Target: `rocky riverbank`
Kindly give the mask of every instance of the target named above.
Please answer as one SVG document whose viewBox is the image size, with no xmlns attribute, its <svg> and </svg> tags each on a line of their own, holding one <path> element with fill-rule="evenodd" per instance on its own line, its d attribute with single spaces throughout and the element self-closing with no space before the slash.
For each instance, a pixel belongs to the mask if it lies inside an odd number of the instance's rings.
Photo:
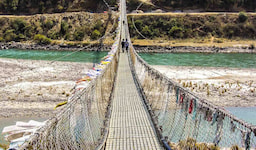
<svg viewBox="0 0 256 150">
<path fill-rule="evenodd" d="M 256 49 L 248 47 L 236 46 L 238 47 L 201 47 L 183 46 L 163 46 L 165 47 L 157 46 L 134 46 L 137 52 L 152 53 L 256 53 Z"/>
<path fill-rule="evenodd" d="M 0 118 L 21 117 L 28 117 L 32 116 L 43 117 L 49 117 L 58 112 L 53 109 L 57 104 L 66 100 L 71 94 L 71 89 L 75 86 L 75 81 L 81 78 L 92 65 L 91 63 L 58 62 L 51 63 L 48 61 L 12 59 L 0 58 L 0 69 L 5 71 L 0 72 L 0 103 L 1 107 Z M 164 66 L 154 66 L 156 69 L 165 74 L 170 78 L 178 82 L 183 86 L 215 104 L 222 107 L 235 106 L 239 107 L 244 106 L 255 106 L 256 86 L 256 69 L 243 69 L 206 67 L 186 67 Z"/>
<path fill-rule="evenodd" d="M 76 50 L 85 51 L 98 51 L 96 50 L 105 51 L 109 51 L 111 50 L 111 46 L 109 45 L 103 45 L 101 46 L 97 44 L 89 45 L 68 45 L 64 44 L 54 45 L 43 45 L 27 43 L 13 42 L 9 42 L 11 43 L 0 43 L 0 49 L 16 49 L 33 50 L 49 50 L 66 51 L 78 51 Z"/>
<path fill-rule="evenodd" d="M 1 58 L 0 61 L 0 70 L 2 70 L 0 73 L 0 104 L 1 108 L 0 114 L 0 118 L 21 117 L 29 117 L 34 116 L 46 118 L 53 116 L 57 111 L 53 109 L 57 104 L 61 102 L 66 101 L 71 94 L 71 89 L 75 86 L 75 81 L 79 79 L 84 76 L 87 70 L 93 67 L 91 63 L 60 62 L 51 63 L 50 61 L 32 60 L 11 59 Z"/>
<path fill-rule="evenodd" d="M 170 66 L 152 66 L 171 79 L 175 80 L 177 82 L 182 86 L 186 88 L 194 93 L 216 105 L 222 107 L 249 107 L 256 106 L 256 98 L 255 100 L 256 92 L 256 69 L 252 68 L 233 68 L 211 67 L 200 67 Z"/>
<path fill-rule="evenodd" d="M 137 52 L 142 53 L 140 52 L 147 53 L 256 53 L 256 49 L 248 47 L 243 46 L 229 47 L 202 47 L 182 46 L 134 46 Z M 107 45 L 105 44 L 101 46 L 98 44 L 82 45 L 84 44 L 70 45 L 66 44 L 46 45 L 42 45 L 31 43 L 9 42 L 11 43 L 0 43 L 0 49 L 15 49 L 36 50 L 47 50 L 68 51 L 74 51 L 78 50 L 83 51 L 98 51 L 96 50 L 105 51 L 110 51 L 111 49 L 111 45 Z"/>
</svg>

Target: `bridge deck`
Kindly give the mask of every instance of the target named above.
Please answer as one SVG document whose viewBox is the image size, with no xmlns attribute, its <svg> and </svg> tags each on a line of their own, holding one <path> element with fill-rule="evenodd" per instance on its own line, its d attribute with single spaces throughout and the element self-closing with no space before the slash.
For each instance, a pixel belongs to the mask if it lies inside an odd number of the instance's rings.
<svg viewBox="0 0 256 150">
<path fill-rule="evenodd" d="M 106 150 L 117 150 L 146 149 L 144 150 L 162 149 L 159 143 L 155 133 L 154 128 L 144 104 L 136 88 L 129 65 L 127 54 L 121 53 L 119 63 L 117 77 L 116 85 L 115 89 L 110 124 L 109 133 L 106 145 Z"/>
</svg>

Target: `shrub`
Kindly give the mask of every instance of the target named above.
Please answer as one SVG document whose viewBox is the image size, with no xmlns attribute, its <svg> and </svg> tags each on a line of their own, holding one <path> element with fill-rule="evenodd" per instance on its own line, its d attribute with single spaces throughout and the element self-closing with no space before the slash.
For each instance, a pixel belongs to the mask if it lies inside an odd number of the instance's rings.
<svg viewBox="0 0 256 150">
<path fill-rule="evenodd" d="M 59 4 L 58 3 L 56 10 L 58 12 L 62 12 L 64 8 L 64 7 Z"/>
<path fill-rule="evenodd" d="M 94 26 L 94 30 L 95 29 L 100 31 L 103 25 L 102 21 L 101 20 L 97 20 Z"/>
<path fill-rule="evenodd" d="M 169 31 L 169 33 L 168 31 L 169 35 L 173 37 L 174 38 L 182 38 L 183 36 L 183 29 L 181 27 L 173 26 Z"/>
<path fill-rule="evenodd" d="M 25 37 L 29 38 L 33 37 L 34 33 L 33 32 L 33 27 L 30 25 L 29 25 L 25 27 L 25 29 L 24 33 Z"/>
<path fill-rule="evenodd" d="M 177 26 L 178 22 L 176 18 L 172 18 L 170 21 L 166 22 L 164 21 L 163 25 L 166 27 L 170 26 L 171 27 Z"/>
<path fill-rule="evenodd" d="M 63 36 L 67 33 L 69 26 L 67 22 L 63 21 L 62 20 L 61 25 L 60 34 Z"/>
<path fill-rule="evenodd" d="M 152 30 L 154 31 L 152 33 L 154 37 L 161 37 L 161 34 L 159 29 L 157 28 Z"/>
<path fill-rule="evenodd" d="M 23 33 L 24 33 L 25 29 L 27 25 L 27 22 L 22 19 L 18 18 L 19 19 L 16 19 L 11 22 L 11 26 L 15 31 L 16 34 Z"/>
<path fill-rule="evenodd" d="M 69 34 L 71 33 L 68 33 L 64 35 L 64 39 L 66 40 L 70 40 L 71 35 Z"/>
<path fill-rule="evenodd" d="M 16 33 L 15 35 L 13 28 L 12 30 L 7 30 L 4 34 L 4 38 L 6 42 L 15 41 L 17 37 Z"/>
<path fill-rule="evenodd" d="M 7 3 L 9 6 L 11 10 L 12 11 L 16 11 L 18 8 L 19 0 L 10 0 L 9 2 L 7 1 L 9 3 Z"/>
<path fill-rule="evenodd" d="M 21 34 L 18 34 L 17 39 L 17 41 L 25 40 L 26 38 L 23 34 L 19 33 Z"/>
<path fill-rule="evenodd" d="M 59 35 L 59 33 L 57 31 L 53 30 L 49 30 L 47 34 L 48 37 L 52 39 L 58 39 Z"/>
<path fill-rule="evenodd" d="M 143 21 L 141 20 L 135 20 L 134 23 L 136 27 L 138 30 L 142 30 L 143 26 Z"/>
<path fill-rule="evenodd" d="M 223 30 L 225 38 L 226 37 L 231 38 L 235 36 L 239 36 L 240 32 L 239 26 L 231 24 L 226 24 L 228 25 L 224 26 Z"/>
<path fill-rule="evenodd" d="M 79 29 L 75 31 L 73 35 L 73 39 L 75 40 L 82 41 L 85 35 L 83 30 L 79 30 Z"/>
<path fill-rule="evenodd" d="M 50 39 L 43 35 L 39 34 L 38 34 L 34 36 L 34 41 L 38 44 L 50 44 L 51 43 L 51 39 Z"/>
<path fill-rule="evenodd" d="M 39 4 L 39 12 L 42 13 L 46 10 L 45 9 L 44 2 L 40 1 Z"/>
<path fill-rule="evenodd" d="M 225 41 L 222 39 L 218 38 L 214 38 L 213 42 L 216 43 L 223 43 Z"/>
<path fill-rule="evenodd" d="M 254 44 L 250 44 L 249 49 L 254 49 L 255 47 L 255 45 Z"/>
<path fill-rule="evenodd" d="M 152 32 L 147 25 L 145 26 L 144 26 L 141 32 L 144 36 L 149 37 L 152 35 Z"/>
<path fill-rule="evenodd" d="M 54 24 L 52 20 L 48 20 L 44 23 L 44 27 L 49 30 L 50 29 L 54 26 Z"/>
<path fill-rule="evenodd" d="M 248 18 L 248 17 L 245 12 L 241 12 L 240 11 L 239 16 L 238 18 L 239 22 L 244 23 Z"/>
<path fill-rule="evenodd" d="M 101 33 L 96 29 L 92 32 L 91 39 L 95 40 L 99 38 L 101 35 Z"/>
</svg>

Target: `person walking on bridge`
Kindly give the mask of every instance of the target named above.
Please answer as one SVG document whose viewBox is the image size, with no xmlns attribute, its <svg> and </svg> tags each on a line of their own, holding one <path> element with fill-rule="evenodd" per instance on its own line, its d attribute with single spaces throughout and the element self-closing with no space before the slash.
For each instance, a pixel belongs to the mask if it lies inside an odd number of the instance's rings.
<svg viewBox="0 0 256 150">
<path fill-rule="evenodd" d="M 127 39 L 126 38 L 125 46 L 127 54 L 128 53 L 129 43 Z"/>
<path fill-rule="evenodd" d="M 125 42 L 123 38 L 121 43 L 122 49 L 123 54 L 124 52 L 125 46 Z"/>
</svg>

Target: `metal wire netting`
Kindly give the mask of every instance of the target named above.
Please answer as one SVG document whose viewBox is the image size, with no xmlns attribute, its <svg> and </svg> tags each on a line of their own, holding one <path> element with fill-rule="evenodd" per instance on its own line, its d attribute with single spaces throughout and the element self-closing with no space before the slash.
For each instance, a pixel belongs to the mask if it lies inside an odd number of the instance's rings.
<svg viewBox="0 0 256 150">
<path fill-rule="evenodd" d="M 84 149 L 96 149 L 101 147 L 105 142 L 108 130 L 107 131 L 108 122 L 110 115 L 110 108 L 112 96 L 112 92 L 114 85 L 118 62 L 119 52 L 118 54 L 118 50 L 113 56 L 112 60 L 98 76 L 90 82 L 88 86 L 82 90 L 77 90 L 71 98 L 66 106 L 54 117 L 48 120 L 45 125 L 35 132 L 28 141 L 24 143 L 20 149 L 56 150 L 67 149 L 75 149 L 79 150 Z M 118 32 L 116 41 L 118 42 L 117 50 L 119 49 L 120 43 L 120 32 Z"/>
<path fill-rule="evenodd" d="M 130 55 L 134 70 L 138 79 L 149 109 L 153 111 L 153 116 L 152 117 L 162 137 L 172 143 L 180 144 L 182 141 L 186 141 L 188 139 L 192 139 L 199 143 L 213 144 L 222 148 L 228 148 L 235 146 L 246 149 L 256 148 L 256 127 L 241 120 L 240 120 L 223 109 L 216 106 L 192 93 L 156 70 L 146 63 L 136 52 L 132 46 L 130 51 Z"/>
</svg>

